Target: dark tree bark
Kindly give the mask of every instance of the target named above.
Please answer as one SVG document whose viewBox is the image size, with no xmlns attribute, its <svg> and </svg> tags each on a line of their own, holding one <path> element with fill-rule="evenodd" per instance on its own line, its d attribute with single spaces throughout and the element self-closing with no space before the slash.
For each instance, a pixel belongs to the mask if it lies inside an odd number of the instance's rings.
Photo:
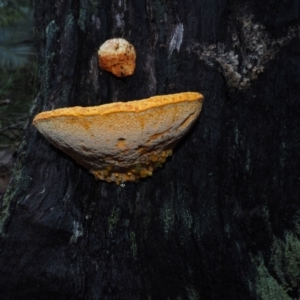
<svg viewBox="0 0 300 300">
<path fill-rule="evenodd" d="M 24 299 L 216 299 L 298 299 L 297 282 L 300 277 L 300 117 L 300 57 L 299 24 L 300 6 L 297 0 L 284 1 L 160 0 L 77 1 L 71 0 L 44 1 L 36 0 L 35 5 L 37 44 L 39 56 L 39 90 L 18 156 L 13 178 L 2 205 L 0 255 L 0 300 Z M 150 178 L 122 186 L 95 180 L 92 175 L 46 141 L 31 124 L 34 115 L 41 111 L 76 105 L 85 106 L 144 98 L 154 95 L 199 90 L 205 97 L 203 110 L 194 127 L 177 147 L 171 159 Z M 124 37 L 137 48 L 137 69 L 133 76 L 120 79 L 98 69 L 97 50 L 104 41 L 114 37 Z"/>
</svg>

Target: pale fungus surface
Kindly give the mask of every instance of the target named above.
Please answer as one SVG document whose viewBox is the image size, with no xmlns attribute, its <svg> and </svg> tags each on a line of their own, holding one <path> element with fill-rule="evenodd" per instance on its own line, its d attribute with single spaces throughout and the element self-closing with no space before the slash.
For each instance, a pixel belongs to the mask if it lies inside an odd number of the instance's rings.
<svg viewBox="0 0 300 300">
<path fill-rule="evenodd" d="M 200 113 L 203 102 L 203 96 L 196 92 L 185 92 L 176 94 L 156 96 L 146 99 L 127 102 L 119 102 L 90 107 L 74 107 L 57 109 L 40 113 L 34 118 L 33 123 L 42 135 L 55 146 L 70 156 L 80 165 L 88 169 L 98 179 L 119 183 L 133 181 L 152 175 L 153 171 L 162 165 L 172 153 L 173 148 L 183 136 L 191 127 Z"/>
<path fill-rule="evenodd" d="M 98 55 L 99 63 L 100 67 L 105 70 L 112 73 L 118 77 L 124 77 L 132 75 L 134 73 L 136 64 L 136 52 L 134 46 L 130 43 L 124 39 L 120 38 L 116 38 L 108 40 L 103 44 L 102 44 L 98 51 Z"/>
</svg>

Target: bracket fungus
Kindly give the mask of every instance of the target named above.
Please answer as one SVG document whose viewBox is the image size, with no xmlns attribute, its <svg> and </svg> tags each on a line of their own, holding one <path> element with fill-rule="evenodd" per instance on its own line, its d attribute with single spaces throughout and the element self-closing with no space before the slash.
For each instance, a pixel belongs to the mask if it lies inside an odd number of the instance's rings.
<svg viewBox="0 0 300 300">
<path fill-rule="evenodd" d="M 57 109 L 40 113 L 34 118 L 33 123 L 42 135 L 55 146 L 73 158 L 80 165 L 88 169 L 98 179 L 119 183 L 127 181 L 133 181 L 150 176 L 155 169 L 161 166 L 172 153 L 172 149 L 190 128 L 200 113 L 203 101 L 203 96 L 195 91 L 175 94 L 150 97 L 149 99 L 126 102 L 119 102 L 90 107 L 74 107 Z"/>
<path fill-rule="evenodd" d="M 102 44 L 98 51 L 99 64 L 101 68 L 112 73 L 118 77 L 123 77 L 131 75 L 134 73 L 135 69 L 136 54 L 134 46 L 124 39 L 120 38 L 116 38 L 108 40 L 103 44 Z"/>
</svg>

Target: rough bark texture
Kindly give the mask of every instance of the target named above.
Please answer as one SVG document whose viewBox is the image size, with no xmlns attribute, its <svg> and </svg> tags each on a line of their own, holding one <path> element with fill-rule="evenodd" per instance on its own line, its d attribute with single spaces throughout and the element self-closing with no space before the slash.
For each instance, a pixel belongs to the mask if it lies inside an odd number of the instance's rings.
<svg viewBox="0 0 300 300">
<path fill-rule="evenodd" d="M 10 187 L 5 196 L 0 217 L 2 236 L 0 246 L 0 300 L 81 299 L 278 299 L 297 299 L 297 282 L 300 277 L 300 133 L 300 53 L 299 30 L 300 6 L 298 0 L 283 1 L 161 0 L 114 0 L 110 1 L 80 0 L 62 0 L 52 1 L 36 0 L 35 5 L 40 88 L 30 119 L 40 111 L 75 105 L 87 106 L 123 100 L 142 99 L 153 95 L 185 91 L 199 91 L 205 95 L 204 107 L 199 119 L 189 134 L 184 138 L 167 164 L 150 178 L 121 186 L 99 181 L 50 144 L 29 124 L 21 147 Z M 97 49 L 107 38 L 123 37 L 135 45 L 137 52 L 137 69 L 132 77 L 120 79 L 98 69 Z"/>
</svg>

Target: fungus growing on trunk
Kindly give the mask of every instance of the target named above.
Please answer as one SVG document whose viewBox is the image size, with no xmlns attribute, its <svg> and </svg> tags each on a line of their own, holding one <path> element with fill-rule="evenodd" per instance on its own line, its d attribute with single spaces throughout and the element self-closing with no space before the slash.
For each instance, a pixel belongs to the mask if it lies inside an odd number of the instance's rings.
<svg viewBox="0 0 300 300">
<path fill-rule="evenodd" d="M 119 183 L 127 181 L 134 181 L 151 175 L 155 169 L 161 166 L 172 153 L 172 149 L 190 128 L 200 113 L 203 101 L 203 96 L 195 91 L 175 94 L 150 97 L 149 99 L 126 102 L 120 102 L 91 107 L 74 107 L 57 109 L 40 113 L 34 118 L 33 123 L 42 135 L 55 146 L 73 158 L 76 162 L 89 170 L 98 179 Z"/>
<path fill-rule="evenodd" d="M 131 75 L 134 73 L 135 69 L 136 54 L 134 46 L 124 39 L 120 38 L 116 38 L 108 40 L 103 44 L 102 44 L 98 51 L 99 64 L 101 68 L 112 73 L 118 77 L 123 77 Z"/>
</svg>

